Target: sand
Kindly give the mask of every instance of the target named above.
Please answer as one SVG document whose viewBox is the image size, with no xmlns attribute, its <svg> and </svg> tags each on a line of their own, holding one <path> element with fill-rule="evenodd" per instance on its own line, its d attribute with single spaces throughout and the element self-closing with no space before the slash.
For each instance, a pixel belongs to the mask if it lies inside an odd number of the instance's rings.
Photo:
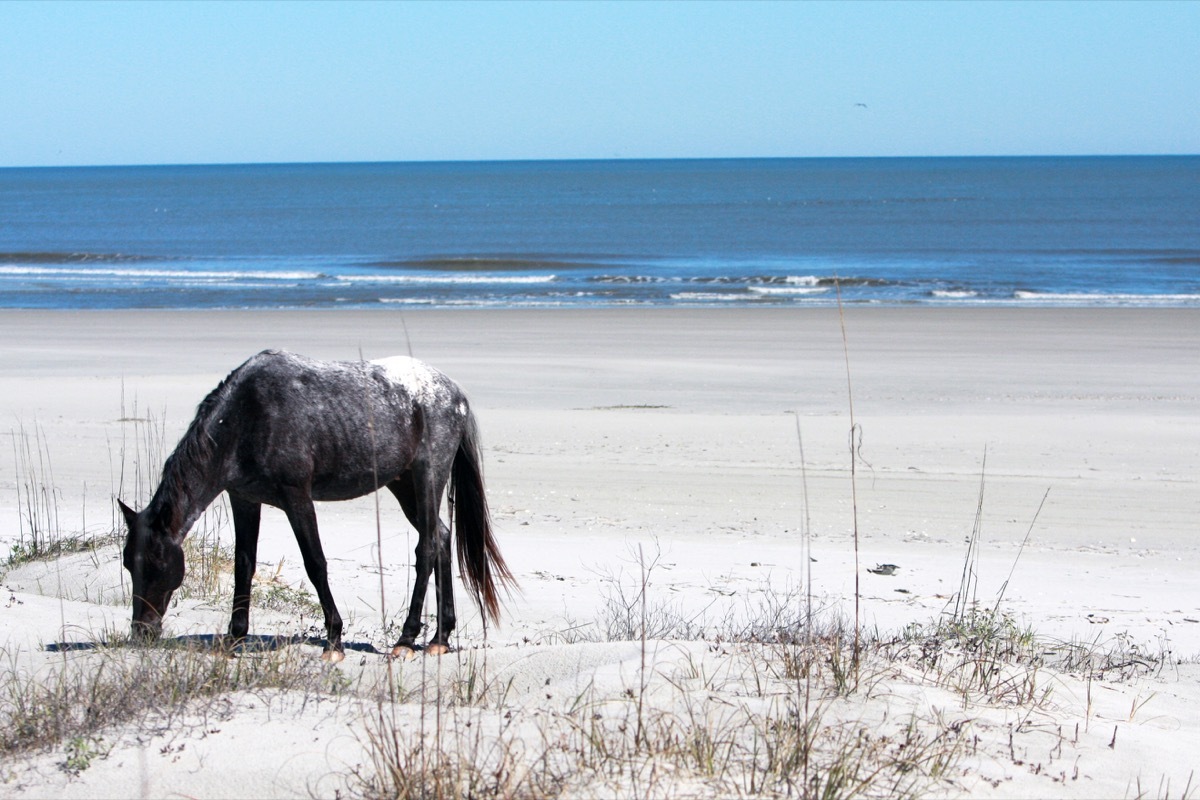
<svg viewBox="0 0 1200 800">
<path fill-rule="evenodd" d="M 593 628 L 615 586 L 637 587 L 645 562 L 654 561 L 648 593 L 697 621 L 745 613 L 759 598 L 803 586 L 808 570 L 820 603 L 852 616 L 857 574 L 862 624 L 885 633 L 939 617 L 957 588 L 979 508 L 978 600 L 990 607 L 1003 587 L 1003 610 L 1052 641 L 1131 642 L 1171 663 L 1169 668 L 1093 691 L 1077 676 L 1059 677 L 1054 702 L 1035 712 L 1040 723 L 1011 749 L 1006 731 L 1025 711 L 994 704 L 970 706 L 911 675 L 853 708 L 861 716 L 945 707 L 980 728 L 984 742 L 936 790 L 943 795 L 1114 797 L 1185 786 L 1200 733 L 1200 582 L 1195 565 L 1200 547 L 1200 311 L 1184 309 L 847 308 L 844 340 L 837 310 L 704 309 L 510 310 L 439 312 L 0 312 L 0 409 L 17 446 L 30 440 L 50 460 L 60 527 L 102 533 L 114 527 L 113 495 L 137 504 L 201 398 L 244 358 L 269 346 L 336 360 L 414 354 L 453 376 L 467 390 L 483 434 L 488 489 L 502 549 L 522 588 L 486 641 L 520 697 L 603 685 L 615 691 L 644 673 L 637 643 L 567 642 Z M 351 765 L 364 763 L 360 720 L 344 706 L 237 697 L 216 735 L 195 724 L 174 731 L 105 731 L 108 753 L 75 775 L 61 769 L 62 750 L 0 760 L 0 796 L 328 796 Z M 10 570 L 1 580 L 0 645 L 19 669 L 46 668 L 64 656 L 46 652 L 47 644 L 85 641 L 129 621 L 116 548 L 105 556 L 79 555 Z M 374 501 L 368 499 L 318 508 L 333 589 L 355 648 L 341 670 L 376 670 L 388 642 L 381 628 Z M 414 536 L 386 497 L 381 504 L 385 615 L 405 604 Z M 280 512 L 266 511 L 258 560 L 285 585 L 306 586 L 297 547 Z M 167 616 L 168 636 L 212 634 L 227 624 L 226 607 L 183 603 Z M 0 546 L 19 540 L 18 456 L 0 461 Z M 663 674 L 687 660 L 723 657 L 697 641 L 661 643 L 652 654 Z M 483 645 L 481 623 L 459 588 L 461 652 Z M 296 621 L 251 611 L 252 634 L 297 635 Z M 1082 722 L 1087 731 L 1064 749 L 1036 738 Z M 854 490 L 850 470 L 850 395 L 860 438 Z M 801 558 L 806 483 L 812 562 Z M 855 503 L 860 537 L 857 572 L 853 544 Z M 882 563 L 899 567 L 890 576 L 869 571 Z"/>
</svg>

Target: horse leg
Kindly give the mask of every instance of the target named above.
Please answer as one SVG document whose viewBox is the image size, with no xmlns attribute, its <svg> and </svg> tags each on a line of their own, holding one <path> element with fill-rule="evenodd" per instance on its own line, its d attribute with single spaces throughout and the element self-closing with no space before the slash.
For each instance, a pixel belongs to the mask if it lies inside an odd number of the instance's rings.
<svg viewBox="0 0 1200 800">
<path fill-rule="evenodd" d="M 230 648 L 244 641 L 248 632 L 252 580 L 256 570 L 256 556 L 261 514 L 261 504 L 246 500 L 229 493 L 229 499 L 235 531 L 234 584 L 233 607 L 226 644 Z"/>
<path fill-rule="evenodd" d="M 337 609 L 328 584 L 327 564 L 320 542 L 315 511 L 311 497 L 307 491 L 297 489 L 284 492 L 284 511 L 288 518 L 299 545 L 307 574 L 317 592 L 318 598 L 324 612 L 327 635 L 327 643 L 321 659 L 335 664 L 345 658 L 342 643 L 343 622 Z"/>
<path fill-rule="evenodd" d="M 438 600 L 438 618 L 437 631 L 429 643 L 426 652 L 435 656 L 449 651 L 449 635 L 456 624 L 450 576 L 449 550 L 450 531 L 438 518 L 438 494 L 429 480 L 427 470 L 418 468 L 409 472 L 406 477 L 389 484 L 389 488 L 398 499 L 406 516 L 418 533 L 418 543 L 416 549 L 416 577 L 407 618 L 400 637 L 393 649 L 393 655 L 411 658 L 416 652 L 416 641 L 421 629 L 421 615 L 430 576 L 435 569 Z"/>
<path fill-rule="evenodd" d="M 431 654 L 441 654 L 449 652 L 449 637 L 456 624 L 456 615 L 453 592 L 450 539 L 450 529 L 439 521 L 437 532 L 437 547 L 435 581 L 438 604 L 438 630 L 427 646 L 427 652 Z"/>
</svg>

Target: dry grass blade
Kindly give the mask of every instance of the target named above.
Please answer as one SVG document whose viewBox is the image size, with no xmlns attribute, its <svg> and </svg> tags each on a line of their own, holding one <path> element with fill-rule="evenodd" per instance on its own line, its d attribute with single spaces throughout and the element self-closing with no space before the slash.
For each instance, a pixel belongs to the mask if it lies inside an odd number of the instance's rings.
<svg viewBox="0 0 1200 800">
<path fill-rule="evenodd" d="M 1048 497 L 1051 489 L 1047 488 L 1038 507 L 1033 516 L 1026 534 L 1019 547 L 1009 574 L 1001 586 L 997 594 L 996 602 L 993 608 L 993 613 L 998 612 L 1009 584 L 1015 572 L 1017 565 L 1024 550 L 1029 541 L 1037 521 Z"/>
<path fill-rule="evenodd" d="M 953 618 L 961 621 L 975 605 L 976 599 L 975 592 L 978 580 L 979 539 L 981 535 L 983 508 L 986 479 L 987 449 L 985 445 L 982 462 L 979 491 L 973 526 L 967 541 L 968 546 L 966 555 L 964 559 L 959 588 L 954 598 Z"/>
<path fill-rule="evenodd" d="M 854 601 L 855 613 L 853 662 L 855 678 L 857 683 L 861 646 L 859 635 L 859 628 L 861 624 L 861 605 L 858 507 L 857 484 L 857 470 L 858 452 L 861 447 L 861 429 L 856 423 L 854 407 L 848 343 L 839 277 L 835 274 L 834 278 L 846 376 L 850 426 L 849 437 L 854 557 Z"/>
</svg>

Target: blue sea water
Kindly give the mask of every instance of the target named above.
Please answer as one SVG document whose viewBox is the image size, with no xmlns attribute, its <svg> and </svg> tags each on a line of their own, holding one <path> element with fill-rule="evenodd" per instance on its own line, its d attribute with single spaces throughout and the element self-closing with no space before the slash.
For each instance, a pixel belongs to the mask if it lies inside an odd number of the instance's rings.
<svg viewBox="0 0 1200 800">
<path fill-rule="evenodd" d="M 1200 157 L 1031 157 L 330 164 L 0 169 L 0 308 L 570 307 L 606 305 L 801 306 L 847 304 L 1200 306 Z"/>
</svg>

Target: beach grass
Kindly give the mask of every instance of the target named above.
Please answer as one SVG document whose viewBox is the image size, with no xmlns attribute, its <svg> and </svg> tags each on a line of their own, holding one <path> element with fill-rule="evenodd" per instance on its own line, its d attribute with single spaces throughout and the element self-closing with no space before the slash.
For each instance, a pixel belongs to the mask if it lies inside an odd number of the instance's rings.
<svg viewBox="0 0 1200 800">
<path fill-rule="evenodd" d="M 1049 668 L 1048 653 L 1062 652 L 1061 665 L 1126 678 L 1160 662 L 1122 641 L 1114 651 L 1078 645 L 1053 650 L 1006 614 L 957 608 L 945 617 L 885 638 L 835 614 L 814 610 L 810 589 L 762 592 L 752 606 L 718 615 L 687 614 L 650 590 L 663 553 L 656 543 L 627 554 L 637 573 L 609 572 L 600 581 L 603 602 L 596 620 L 568 626 L 572 642 L 638 642 L 643 656 L 635 685 L 613 695 L 589 687 L 566 706 L 530 710 L 515 700 L 511 681 L 489 674 L 487 649 L 459 655 L 460 670 L 402 686 L 388 665 L 386 684 L 351 680 L 290 645 L 229 657 L 214 639 L 132 647 L 126 635 L 108 630 L 49 669 L 31 672 L 11 664 L 0 676 L 0 756 L 58 748 L 63 770 L 78 773 L 106 754 L 113 726 L 166 727 L 187 715 L 219 713 L 223 698 L 237 692 L 273 690 L 306 697 L 342 697 L 362 714 L 369 764 L 347 774 L 347 792 L 369 798 L 572 796 L 586 787 L 636 791 L 639 796 L 669 796 L 681 786 L 703 787 L 708 795 L 839 797 L 920 797 L 949 777 L 968 744 L 969 719 L 918 713 L 872 725 L 847 712 L 853 698 L 878 692 L 895 665 L 911 665 L 928 684 L 948 688 L 962 698 L 962 709 L 979 702 L 1036 707 L 1051 695 L 1038 675 Z M 188 579 L 179 596 L 215 602 L 227 595 L 232 562 L 228 513 L 218 503 L 188 538 Z M 701 657 L 665 672 L 647 663 L 647 645 L 671 642 L 706 642 L 721 653 L 716 669 Z M 311 596 L 281 583 L 278 570 L 257 582 L 257 603 L 294 613 L 315 612 Z M 65 546 L 59 528 L 38 529 L 38 558 L 52 557 L 77 549 L 113 547 L 112 535 Z M 414 729 L 404 707 L 433 708 L 433 723 Z M 971 573 L 974 543 L 965 557 L 964 574 Z M 9 558 L 10 565 L 29 557 L 23 550 Z M 714 705 L 707 697 L 741 697 Z M 54 497 L 54 490 L 22 495 Z M 35 435 L 31 447 L 45 448 Z"/>
<path fill-rule="evenodd" d="M 42 670 L 29 671 L 12 664 L 15 654 L 9 653 L 10 663 L 0 669 L 0 756 L 6 757 L 54 747 L 78 748 L 78 743 L 92 741 L 126 722 L 149 729 L 170 725 L 184 714 L 216 711 L 225 696 L 242 691 L 282 690 L 335 696 L 345 689 L 342 675 L 325 669 L 291 647 L 229 658 L 211 645 L 164 642 L 153 646 L 131 645 L 127 635 L 107 630 L 93 642 L 77 643 L 64 651 L 61 662 Z"/>
<path fill-rule="evenodd" d="M 644 797 L 697 796 L 918 797 L 947 790 L 976 735 L 969 709 L 992 705 L 1034 711 L 1048 704 L 1063 673 L 1084 673 L 1089 680 L 1128 680 L 1162 669 L 1170 655 L 1124 640 L 1066 643 L 1049 641 L 1001 610 L 959 610 L 891 635 L 860 629 L 833 612 L 814 611 L 804 589 L 762 593 L 754 605 L 714 617 L 685 615 L 651 591 L 660 553 L 642 548 L 632 582 L 613 575 L 605 582 L 603 610 L 576 642 L 636 641 L 644 653 L 637 677 L 622 693 L 589 688 L 566 703 L 529 704 L 500 673 L 489 672 L 487 647 L 455 654 L 459 669 L 425 674 L 356 680 L 291 644 L 230 657 L 212 640 L 131 647 L 125 634 L 107 630 L 42 670 L 19 669 L 13 656 L 0 676 L 0 759 L 49 750 L 60 752 L 62 770 L 81 773 L 113 747 L 123 724 L 150 731 L 225 712 L 227 697 L 238 692 L 280 692 L 296 698 L 334 698 L 362 720 L 366 762 L 343 775 L 347 794 L 371 798 L 563 797 L 632 791 Z M 958 712 L 911 709 L 883 720 L 864 719 L 862 701 L 893 690 L 899 668 L 908 682 L 946 689 L 961 699 Z M 197 571 L 218 578 L 198 580 L 195 590 L 222 593 L 228 558 L 210 530 L 198 538 Z M 705 644 L 711 651 L 662 668 L 644 654 L 672 642 Z"/>
<path fill-rule="evenodd" d="M 947 618 L 887 638 L 862 630 L 858 682 L 852 680 L 854 638 L 842 619 L 819 615 L 815 631 L 781 625 L 773 609 L 793 603 L 794 597 L 769 597 L 763 602 L 764 616 L 744 621 L 743 634 L 708 642 L 711 653 L 645 669 L 624 692 L 606 693 L 592 687 L 562 703 L 532 704 L 513 690 L 501 671 L 489 672 L 486 648 L 447 656 L 462 666 L 444 675 L 404 673 L 397 687 L 360 679 L 324 664 L 304 647 L 288 646 L 230 656 L 211 643 L 132 646 L 121 632 L 109 631 L 70 651 L 56 665 L 33 672 L 10 665 L 0 671 L 0 759 L 51 749 L 61 752 L 63 769 L 81 771 L 113 745 L 122 725 L 153 731 L 224 713 L 226 697 L 238 692 L 282 692 L 294 697 L 332 698 L 363 720 L 362 744 L 370 760 L 344 776 L 348 793 L 365 797 L 520 797 L 595 796 L 597 787 L 647 796 L 672 796 L 683 787 L 700 796 L 919 797 L 947 788 L 975 736 L 970 709 L 985 706 L 1042 709 L 1064 667 L 1109 680 L 1130 679 L 1162 667 L 1161 655 L 1130 649 L 1127 643 L 1062 646 L 989 611 L 957 621 Z M 862 700 L 894 689 L 898 667 L 916 684 L 947 688 L 963 700 L 957 714 L 916 709 L 882 720 L 863 719 Z"/>
</svg>

